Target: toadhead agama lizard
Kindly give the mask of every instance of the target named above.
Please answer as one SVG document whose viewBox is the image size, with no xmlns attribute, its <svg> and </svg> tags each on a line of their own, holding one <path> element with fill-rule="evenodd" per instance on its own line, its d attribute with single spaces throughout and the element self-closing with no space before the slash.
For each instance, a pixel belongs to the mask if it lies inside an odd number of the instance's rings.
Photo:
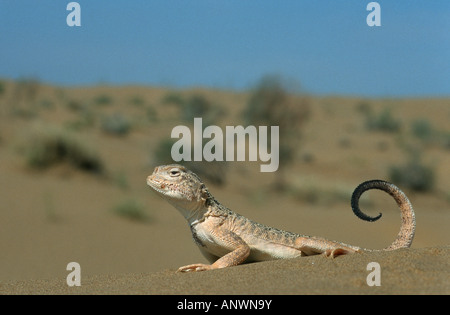
<svg viewBox="0 0 450 315">
<path fill-rule="evenodd" d="M 205 185 L 196 174 L 179 165 L 174 164 L 156 167 L 152 175 L 148 176 L 147 183 L 154 191 L 180 211 L 188 222 L 195 242 L 211 264 L 193 264 L 181 267 L 177 270 L 182 272 L 195 271 L 201 271 L 238 265 L 244 262 L 282 259 L 321 254 L 331 257 L 363 251 L 372 251 L 367 249 L 321 238 L 297 234 L 270 227 L 253 221 L 228 209 L 219 203 L 211 194 Z M 400 208 L 402 223 L 397 237 L 391 245 L 383 250 L 393 250 L 411 246 L 415 231 L 415 216 L 412 206 L 405 194 L 397 186 L 382 180 L 371 180 L 360 184 L 355 190 L 351 199 L 352 210 L 360 218 L 367 221 L 376 221 L 382 216 L 370 217 L 360 211 L 358 203 L 360 197 L 365 190 L 378 189 L 385 191 L 392 196 Z"/>
</svg>

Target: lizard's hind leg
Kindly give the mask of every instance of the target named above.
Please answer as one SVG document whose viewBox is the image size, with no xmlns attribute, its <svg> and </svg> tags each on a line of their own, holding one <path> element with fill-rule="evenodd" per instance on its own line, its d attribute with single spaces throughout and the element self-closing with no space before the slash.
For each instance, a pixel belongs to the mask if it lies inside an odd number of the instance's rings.
<svg viewBox="0 0 450 315">
<path fill-rule="evenodd" d="M 341 243 L 327 240 L 322 238 L 310 237 L 298 237 L 295 242 L 295 247 L 302 251 L 302 255 L 307 256 L 314 255 L 323 254 L 327 257 L 333 258 L 342 255 L 351 254 L 359 251 L 359 248 L 352 247 Z"/>
</svg>

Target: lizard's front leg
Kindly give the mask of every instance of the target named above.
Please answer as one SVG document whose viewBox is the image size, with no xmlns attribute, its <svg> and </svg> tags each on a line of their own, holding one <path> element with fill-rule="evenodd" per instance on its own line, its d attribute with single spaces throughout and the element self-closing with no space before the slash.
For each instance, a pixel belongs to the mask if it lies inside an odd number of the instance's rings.
<svg viewBox="0 0 450 315">
<path fill-rule="evenodd" d="M 193 264 L 181 267 L 177 271 L 181 272 L 202 271 L 215 269 L 222 268 L 239 265 L 246 260 L 250 253 L 250 248 L 246 242 L 236 234 L 223 228 L 213 233 L 212 234 L 217 244 L 226 248 L 233 250 L 220 258 L 211 265 L 205 264 Z"/>
</svg>

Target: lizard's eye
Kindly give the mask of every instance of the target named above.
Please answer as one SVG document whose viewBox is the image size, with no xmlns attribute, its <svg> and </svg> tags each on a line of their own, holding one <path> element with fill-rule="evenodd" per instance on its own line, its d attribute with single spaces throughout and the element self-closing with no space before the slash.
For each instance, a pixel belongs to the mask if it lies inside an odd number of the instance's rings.
<svg viewBox="0 0 450 315">
<path fill-rule="evenodd" d="M 178 169 L 173 169 L 169 171 L 170 176 L 175 177 L 180 176 L 180 170 Z"/>
</svg>

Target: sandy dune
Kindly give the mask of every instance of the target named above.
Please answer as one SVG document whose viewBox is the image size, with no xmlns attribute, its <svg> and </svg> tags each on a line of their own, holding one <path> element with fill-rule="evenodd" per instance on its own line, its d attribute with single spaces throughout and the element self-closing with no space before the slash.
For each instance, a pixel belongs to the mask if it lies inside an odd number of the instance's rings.
<svg viewBox="0 0 450 315">
<path fill-rule="evenodd" d="M 170 270 L 146 274 L 130 274 L 91 276 L 82 279 L 81 287 L 68 287 L 64 279 L 9 282 L 0 285 L 0 294 L 180 294 L 184 295 L 195 294 L 268 294 L 272 295 L 277 294 L 450 294 L 450 247 L 436 247 L 438 248 L 406 249 L 390 252 L 376 252 L 342 256 L 332 260 L 321 256 L 249 264 L 223 269 L 204 272 L 183 274 Z M 366 279 L 372 270 L 366 271 L 369 262 L 377 262 L 380 266 L 380 286 L 368 286 Z"/>
</svg>

